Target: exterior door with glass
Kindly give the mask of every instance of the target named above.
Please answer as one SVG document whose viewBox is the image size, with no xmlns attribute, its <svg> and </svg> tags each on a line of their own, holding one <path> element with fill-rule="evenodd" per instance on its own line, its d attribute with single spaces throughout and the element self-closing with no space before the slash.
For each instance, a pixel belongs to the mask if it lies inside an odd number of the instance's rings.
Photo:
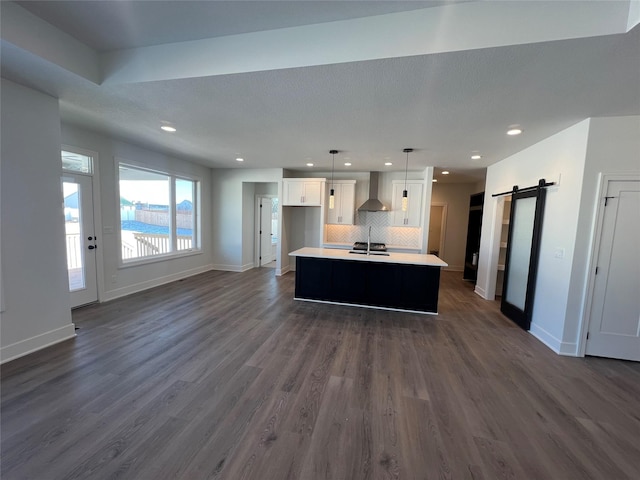
<svg viewBox="0 0 640 480">
<path fill-rule="evenodd" d="M 71 304 L 72 308 L 94 302 L 98 300 L 97 284 L 96 249 L 100 246 L 95 234 L 93 210 L 92 176 L 74 174 L 66 172 L 62 178 L 62 186 L 63 190 L 67 264 Z"/>
</svg>

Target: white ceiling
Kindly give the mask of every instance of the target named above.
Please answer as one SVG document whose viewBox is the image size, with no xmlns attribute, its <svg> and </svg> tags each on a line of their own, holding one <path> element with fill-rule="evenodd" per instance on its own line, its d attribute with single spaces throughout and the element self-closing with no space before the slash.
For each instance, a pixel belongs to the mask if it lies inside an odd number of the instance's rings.
<svg viewBox="0 0 640 480">
<path fill-rule="evenodd" d="M 471 181 L 481 176 L 484 168 L 587 117 L 640 114 L 640 30 L 629 14 L 640 10 L 628 2 L 479 2 L 269 2 L 188 2 L 63 2 L 2 2 L 2 76 L 59 97 L 62 121 L 217 168 L 305 168 L 307 162 L 315 163 L 314 169 L 330 170 L 330 149 L 337 148 L 336 167 L 348 160 L 353 171 L 404 169 L 404 146 L 417 149 L 410 157 L 410 170 L 433 166 L 454 172 L 440 181 Z M 511 124 L 521 124 L 526 132 L 518 137 L 506 137 L 505 130 Z M 178 131 L 169 135 L 158 130 L 163 122 L 174 124 Z M 474 150 L 484 155 L 480 162 L 469 159 Z M 246 158 L 242 165 L 235 161 L 237 155 Z M 393 167 L 383 167 L 384 161 L 393 161 Z"/>
<path fill-rule="evenodd" d="M 17 1 L 19 5 L 99 52 L 209 38 L 313 24 L 412 10 L 462 2 L 470 0 L 414 1 L 287 1 L 268 0 L 256 1 L 193 1 L 189 0 L 159 1 L 47 1 Z"/>
</svg>

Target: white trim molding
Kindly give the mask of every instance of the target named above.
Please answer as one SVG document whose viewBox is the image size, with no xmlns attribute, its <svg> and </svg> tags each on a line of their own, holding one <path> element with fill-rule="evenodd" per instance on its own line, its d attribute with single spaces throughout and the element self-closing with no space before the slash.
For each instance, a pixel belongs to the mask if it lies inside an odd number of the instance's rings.
<svg viewBox="0 0 640 480">
<path fill-rule="evenodd" d="M 217 270 L 213 264 L 204 266 L 188 270 L 142 282 L 106 292 L 102 301 L 108 301 L 123 297 L 128 295 L 146 290 L 155 287 L 212 270 Z"/>
<path fill-rule="evenodd" d="M 211 265 L 211 269 L 215 270 L 235 272 L 240 273 L 245 272 L 256 267 L 253 262 L 242 265 L 237 265 L 217 264 Z"/>
<path fill-rule="evenodd" d="M 577 356 L 577 344 L 573 343 L 563 342 L 536 324 L 532 323 L 529 332 L 532 335 L 556 353 L 560 355 L 569 356 Z"/>
<path fill-rule="evenodd" d="M 276 269 L 276 276 L 281 276 L 286 274 L 290 271 L 290 267 L 288 266 L 286 266 L 280 269 Z"/>
<path fill-rule="evenodd" d="M 75 325 L 71 323 L 63 327 L 28 338 L 1 348 L 0 351 L 0 364 L 2 364 L 29 354 L 75 337 Z"/>
</svg>

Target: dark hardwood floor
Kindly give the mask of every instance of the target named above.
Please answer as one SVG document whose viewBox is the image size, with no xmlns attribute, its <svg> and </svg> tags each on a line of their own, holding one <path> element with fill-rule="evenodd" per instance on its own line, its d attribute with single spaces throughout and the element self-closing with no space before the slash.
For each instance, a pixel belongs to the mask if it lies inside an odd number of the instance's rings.
<svg viewBox="0 0 640 480">
<path fill-rule="evenodd" d="M 294 274 L 278 278 L 272 269 L 261 268 L 244 273 L 210 272 L 118 300 L 73 311 L 78 333 L 75 339 L 3 365 L 1 390 L 1 479 L 234 479 L 539 479 L 640 479 L 640 364 L 606 359 L 560 357 L 500 315 L 497 304 L 480 299 L 458 273 L 443 272 L 439 317 L 292 301 Z"/>
</svg>

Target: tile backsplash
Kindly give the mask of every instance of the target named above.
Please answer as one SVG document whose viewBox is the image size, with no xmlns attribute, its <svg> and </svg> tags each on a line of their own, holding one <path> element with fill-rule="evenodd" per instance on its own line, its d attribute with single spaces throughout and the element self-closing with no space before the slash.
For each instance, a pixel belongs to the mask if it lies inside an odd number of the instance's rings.
<svg viewBox="0 0 640 480">
<path fill-rule="evenodd" d="M 396 227 L 390 225 L 391 216 L 386 212 L 356 212 L 355 225 L 326 225 L 327 243 L 338 243 L 351 244 L 357 241 L 367 241 L 368 227 L 372 226 L 371 235 L 371 241 L 384 243 L 390 246 L 399 247 L 416 248 L 420 248 L 421 231 L 421 227 Z"/>
</svg>

